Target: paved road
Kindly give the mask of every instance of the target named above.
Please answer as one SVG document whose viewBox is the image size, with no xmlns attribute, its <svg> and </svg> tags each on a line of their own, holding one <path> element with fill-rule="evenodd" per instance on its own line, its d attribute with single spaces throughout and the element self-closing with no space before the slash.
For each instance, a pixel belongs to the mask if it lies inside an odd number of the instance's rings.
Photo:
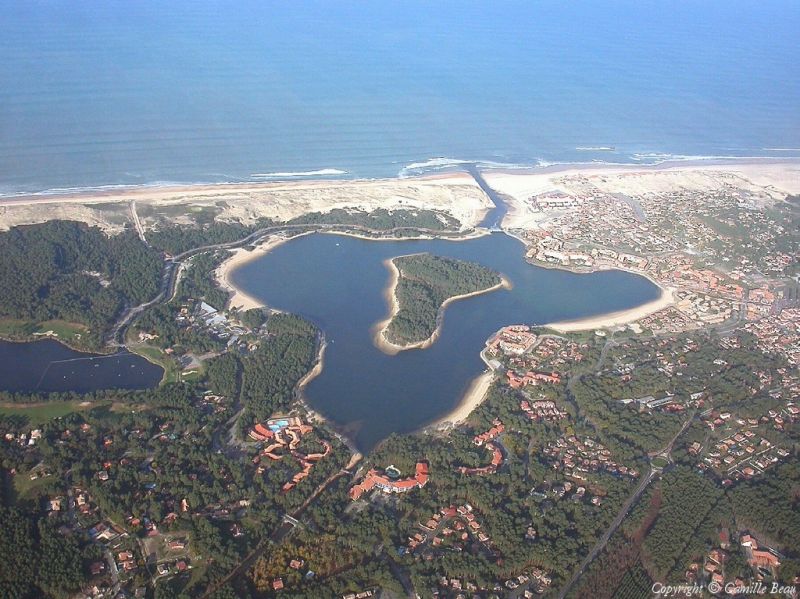
<svg viewBox="0 0 800 599">
<path fill-rule="evenodd" d="M 647 476 L 642 480 L 634 493 L 627 500 L 614 520 L 589 554 L 583 560 L 571 578 L 562 588 L 558 596 L 559 599 L 563 599 L 569 591 L 583 574 L 586 569 L 607 544 L 611 536 L 617 529 L 628 514 L 628 512 L 635 502 L 636 502 L 657 473 L 651 469 Z"/>
<path fill-rule="evenodd" d="M 423 235 L 434 235 L 438 237 L 462 237 L 464 232 L 441 231 L 415 227 L 400 227 L 383 230 L 376 230 L 357 225 L 317 224 L 283 224 L 260 229 L 237 241 L 206 245 L 191 249 L 166 259 L 159 294 L 153 299 L 140 305 L 131 307 L 124 311 L 108 335 L 108 345 L 114 347 L 124 347 L 126 330 L 138 314 L 152 306 L 172 299 L 176 293 L 179 268 L 190 257 L 205 252 L 224 249 L 233 249 L 256 243 L 266 236 L 282 232 L 316 232 L 351 231 L 380 236 L 390 236 L 405 232 L 411 232 Z"/>
<path fill-rule="evenodd" d="M 138 235 L 140 239 L 145 245 L 149 247 L 150 245 L 146 239 L 144 229 L 138 216 L 136 209 L 136 203 L 132 200 L 129 205 L 131 216 Z"/>
<path fill-rule="evenodd" d="M 636 219 L 640 222 L 646 222 L 646 215 L 642 207 L 637 200 L 627 195 L 620 193 L 613 193 L 612 196 L 626 204 L 631 208 L 633 212 Z"/>
<path fill-rule="evenodd" d="M 655 469 L 651 466 L 650 471 L 634 492 L 626 501 L 614 520 L 592 550 L 584 559 L 568 582 L 562 588 L 557 599 L 563 599 L 582 575 L 590 564 L 604 548 L 613 534 L 621 524 L 634 504 L 640 497 L 650 483 L 660 470 Z M 676 441 L 694 419 L 694 413 L 692 413 L 681 428 L 662 450 L 658 451 L 656 455 L 668 454 Z"/>
</svg>

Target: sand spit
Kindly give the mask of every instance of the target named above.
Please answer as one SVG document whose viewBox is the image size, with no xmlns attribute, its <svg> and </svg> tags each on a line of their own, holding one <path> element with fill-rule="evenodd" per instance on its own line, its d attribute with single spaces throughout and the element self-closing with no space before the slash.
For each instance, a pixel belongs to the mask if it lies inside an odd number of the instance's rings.
<svg viewBox="0 0 800 599">
<path fill-rule="evenodd" d="M 494 379 L 494 372 L 489 369 L 472 380 L 460 402 L 452 411 L 435 421 L 430 426 L 444 429 L 457 426 L 464 422 L 476 408 L 482 404 L 491 385 Z"/>
<path fill-rule="evenodd" d="M 321 234 L 336 235 L 347 237 L 351 237 L 367 241 L 381 242 L 402 241 L 436 240 L 453 241 L 465 241 L 491 235 L 490 230 L 483 228 L 476 228 L 465 232 L 443 231 L 443 235 L 419 235 L 404 237 L 395 236 L 377 237 L 345 230 L 328 230 L 320 231 Z"/>
</svg>

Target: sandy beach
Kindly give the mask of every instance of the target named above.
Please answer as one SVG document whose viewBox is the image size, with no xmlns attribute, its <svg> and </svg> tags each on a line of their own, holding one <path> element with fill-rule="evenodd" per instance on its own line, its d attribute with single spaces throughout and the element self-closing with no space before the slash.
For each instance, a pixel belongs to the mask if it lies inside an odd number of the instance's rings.
<svg viewBox="0 0 800 599">
<path fill-rule="evenodd" d="M 276 247 L 290 240 L 311 233 L 304 233 L 290 237 L 285 237 L 281 235 L 272 235 L 252 249 L 238 248 L 232 251 L 232 255 L 218 266 L 215 272 L 215 277 L 220 287 L 231 295 L 227 305 L 228 309 L 246 310 L 265 307 L 264 303 L 258 299 L 244 292 L 232 283 L 231 276 L 236 269 L 247 263 L 263 256 Z"/>
<path fill-rule="evenodd" d="M 542 328 L 549 328 L 561 333 L 591 330 L 628 324 L 674 304 L 673 288 L 662 289 L 661 296 L 657 299 L 632 309 L 619 311 L 585 319 L 547 324 Z M 436 428 L 448 428 L 457 426 L 466 420 L 469 416 L 483 401 L 494 379 L 495 372 L 487 364 L 487 370 L 472 380 L 460 402 L 455 409 L 429 425 Z M 481 358 L 486 362 L 482 353 Z"/>
<path fill-rule="evenodd" d="M 463 228 L 475 228 L 494 205 L 469 174 L 456 172 L 417 178 L 364 180 L 317 180 L 222 184 L 210 185 L 157 186 L 153 185 L 92 190 L 78 193 L 52 194 L 0 197 L 0 230 L 23 224 L 33 224 L 55 219 L 76 220 L 98 226 L 109 233 L 118 233 L 138 218 L 145 232 L 167 225 L 195 225 L 195 215 L 212 213 L 217 221 L 253 225 L 266 217 L 280 223 L 308 213 L 345 209 L 371 212 L 379 209 L 434 210 L 446 213 L 458 220 Z M 139 216 L 133 217 L 133 205 Z"/>
<path fill-rule="evenodd" d="M 465 421 L 469 416 L 483 401 L 494 379 L 494 371 L 487 370 L 471 381 L 463 397 L 454 410 L 440 418 L 429 426 L 440 428 L 445 428 L 454 427 Z"/>
<path fill-rule="evenodd" d="M 372 329 L 373 342 L 376 347 L 388 355 L 395 355 L 402 351 L 413 349 L 425 349 L 437 341 L 441 332 L 441 326 L 437 326 L 432 335 L 425 340 L 409 344 L 400 345 L 388 341 L 385 334 L 390 323 L 399 311 L 399 303 L 395 294 L 400 273 L 395 264 L 393 259 L 388 259 L 383 262 L 390 273 L 389 283 L 384 291 L 384 296 L 390 309 L 387 318 L 375 324 Z M 442 315 L 446 309 L 452 302 L 498 290 L 502 288 L 511 289 L 513 284 L 501 274 L 501 282 L 487 289 L 451 297 L 444 301 L 437 314 Z"/>
<path fill-rule="evenodd" d="M 627 325 L 675 304 L 674 288 L 661 288 L 661 293 L 659 298 L 634 308 L 576 320 L 551 323 L 541 326 L 561 333 L 584 331 Z"/>
</svg>

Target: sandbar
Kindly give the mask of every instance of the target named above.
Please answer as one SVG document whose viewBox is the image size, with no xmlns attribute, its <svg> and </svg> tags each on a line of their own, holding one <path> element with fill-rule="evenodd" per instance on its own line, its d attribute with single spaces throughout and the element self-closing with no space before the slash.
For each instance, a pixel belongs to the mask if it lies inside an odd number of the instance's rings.
<svg viewBox="0 0 800 599">
<path fill-rule="evenodd" d="M 364 180 L 316 180 L 283 182 L 176 185 L 159 186 L 149 185 L 89 190 L 79 192 L 0 197 L 0 230 L 23 224 L 33 224 L 55 219 L 77 220 L 97 226 L 111 234 L 122 232 L 125 223 L 134 224 L 134 205 L 144 233 L 172 225 L 197 226 L 194 217 L 197 213 L 212 213 L 216 221 L 251 226 L 268 219 L 278 222 L 285 222 L 304 214 L 342 209 L 372 212 L 378 209 L 433 210 L 447 213 L 460 222 L 463 229 L 476 227 L 494 204 L 468 173 L 450 173 L 430 177 Z"/>
</svg>

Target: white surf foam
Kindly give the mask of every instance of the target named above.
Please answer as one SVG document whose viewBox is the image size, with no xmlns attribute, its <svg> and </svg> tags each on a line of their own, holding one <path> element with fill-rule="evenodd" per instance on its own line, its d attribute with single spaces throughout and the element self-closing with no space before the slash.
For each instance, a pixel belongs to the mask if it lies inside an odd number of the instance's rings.
<svg viewBox="0 0 800 599">
<path fill-rule="evenodd" d="M 348 174 L 348 171 L 334 168 L 326 168 L 317 170 L 290 172 L 253 173 L 249 176 L 253 179 L 273 179 L 296 178 L 310 177 L 333 176 L 338 176 Z"/>
<path fill-rule="evenodd" d="M 742 156 L 722 155 L 687 155 L 666 153 L 654 152 L 646 152 L 642 153 L 635 153 L 631 154 L 631 159 L 638 162 L 644 162 L 650 164 L 660 164 L 666 162 L 695 161 L 724 160 L 739 160 L 743 158 Z"/>
<path fill-rule="evenodd" d="M 535 164 L 525 164 L 509 163 L 486 160 L 473 160 L 442 157 L 435 157 L 424 161 L 411 163 L 403 167 L 399 172 L 397 176 L 400 178 L 405 178 L 413 176 L 418 176 L 425 173 L 439 171 L 454 168 L 465 165 L 472 164 L 479 168 L 516 169 L 526 169 L 531 168 Z"/>
<path fill-rule="evenodd" d="M 231 181 L 185 181 L 160 180 L 144 183 L 127 183 L 90 186 L 58 187 L 37 191 L 6 189 L 0 188 L 0 198 L 12 198 L 22 196 L 39 196 L 44 197 L 56 195 L 85 195 L 100 194 L 117 191 L 126 191 L 140 189 L 154 189 L 172 187 L 210 186 L 231 184 Z"/>
</svg>

